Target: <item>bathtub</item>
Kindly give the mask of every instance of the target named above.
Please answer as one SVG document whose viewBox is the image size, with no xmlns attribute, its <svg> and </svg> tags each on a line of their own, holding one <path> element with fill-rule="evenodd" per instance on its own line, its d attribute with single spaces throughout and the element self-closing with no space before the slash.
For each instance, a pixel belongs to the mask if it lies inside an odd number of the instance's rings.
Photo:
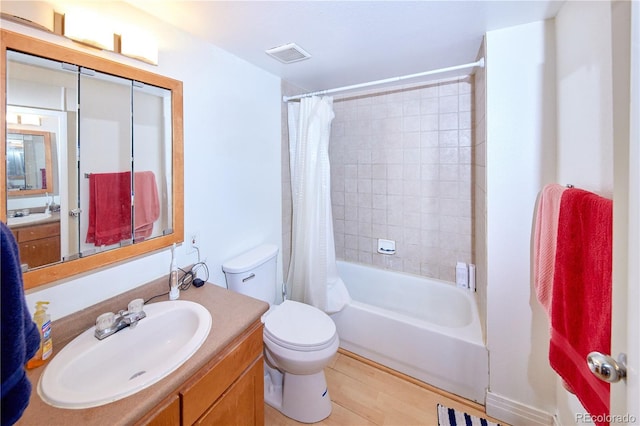
<svg viewBox="0 0 640 426">
<path fill-rule="evenodd" d="M 336 325 L 342 348 L 444 390 L 483 404 L 488 383 L 488 353 L 485 347 L 474 294 L 442 281 L 342 261 L 338 261 L 338 270 L 348 289 L 353 301 L 341 311 L 331 315 Z"/>
</svg>

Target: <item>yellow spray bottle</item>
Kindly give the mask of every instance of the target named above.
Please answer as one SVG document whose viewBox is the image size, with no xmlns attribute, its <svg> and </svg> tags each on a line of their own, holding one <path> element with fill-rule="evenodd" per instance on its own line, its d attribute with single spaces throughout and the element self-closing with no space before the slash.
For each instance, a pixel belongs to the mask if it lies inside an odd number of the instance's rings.
<svg viewBox="0 0 640 426">
<path fill-rule="evenodd" d="M 40 366 L 50 359 L 53 353 L 53 346 L 51 332 L 51 324 L 50 315 L 46 313 L 47 305 L 50 303 L 47 301 L 38 301 L 36 304 L 36 310 L 33 317 L 34 322 L 36 323 L 40 334 L 40 345 L 36 353 L 32 359 L 28 361 L 26 367 L 29 369 L 35 368 Z"/>
</svg>

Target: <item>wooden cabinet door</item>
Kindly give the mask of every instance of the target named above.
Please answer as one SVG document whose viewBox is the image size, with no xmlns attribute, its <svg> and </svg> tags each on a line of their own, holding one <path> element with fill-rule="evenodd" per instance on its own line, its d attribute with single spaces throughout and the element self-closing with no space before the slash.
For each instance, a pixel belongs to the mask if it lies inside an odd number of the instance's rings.
<svg viewBox="0 0 640 426">
<path fill-rule="evenodd" d="M 60 236 L 54 236 L 46 238 L 24 242 L 19 244 L 20 256 L 21 263 L 26 263 L 31 268 L 58 262 L 60 261 Z"/>
<path fill-rule="evenodd" d="M 198 425 L 224 425 L 251 426 L 264 424 L 264 401 L 263 394 L 264 390 L 263 373 L 263 358 L 261 355 L 253 364 L 216 402 L 195 424 Z"/>
<path fill-rule="evenodd" d="M 187 382 L 181 391 L 182 417 L 183 424 L 190 425 L 197 422 L 229 389 L 258 359 L 262 360 L 263 342 L 263 326 L 258 320 L 243 334 L 230 343 L 226 350 L 222 351 L 218 356 L 211 360 L 209 366 L 204 368 Z M 260 376 L 261 384 L 264 377 Z"/>
<path fill-rule="evenodd" d="M 161 402 L 156 408 L 152 410 L 144 417 L 137 422 L 134 426 L 179 426 L 181 421 L 180 404 L 180 399 L 178 394 L 170 396 Z"/>
<path fill-rule="evenodd" d="M 57 223 L 30 226 L 18 229 L 13 231 L 19 244 L 20 256 L 21 263 L 26 264 L 31 268 L 58 262 L 61 260 L 60 233 L 60 225 L 58 221 Z"/>
</svg>

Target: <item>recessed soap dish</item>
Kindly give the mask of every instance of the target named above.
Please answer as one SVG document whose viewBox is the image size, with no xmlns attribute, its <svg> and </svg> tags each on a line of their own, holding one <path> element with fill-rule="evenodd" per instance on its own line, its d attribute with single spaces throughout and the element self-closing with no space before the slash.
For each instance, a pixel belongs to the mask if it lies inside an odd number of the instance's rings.
<svg viewBox="0 0 640 426">
<path fill-rule="evenodd" d="M 396 250 L 396 243 L 394 240 L 378 239 L 378 250 L 377 248 L 378 253 L 384 254 L 387 255 L 391 255 L 395 254 Z"/>
</svg>

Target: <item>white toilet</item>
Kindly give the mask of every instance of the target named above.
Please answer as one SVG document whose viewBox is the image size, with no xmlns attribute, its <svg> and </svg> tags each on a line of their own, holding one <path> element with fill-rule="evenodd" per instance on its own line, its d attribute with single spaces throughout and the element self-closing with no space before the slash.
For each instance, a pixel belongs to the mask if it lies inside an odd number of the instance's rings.
<svg viewBox="0 0 640 426">
<path fill-rule="evenodd" d="M 339 344 L 339 340 L 333 320 L 321 310 L 306 304 L 288 300 L 279 305 L 275 305 L 276 295 L 276 263 L 278 248 L 274 245 L 262 245 L 226 262 L 222 266 L 229 289 L 268 302 L 270 306 L 269 311 L 262 316 L 264 327 L 263 339 L 265 346 L 265 402 L 292 419 L 306 423 L 318 422 L 331 414 L 331 402 L 323 370 L 336 354 Z"/>
</svg>

